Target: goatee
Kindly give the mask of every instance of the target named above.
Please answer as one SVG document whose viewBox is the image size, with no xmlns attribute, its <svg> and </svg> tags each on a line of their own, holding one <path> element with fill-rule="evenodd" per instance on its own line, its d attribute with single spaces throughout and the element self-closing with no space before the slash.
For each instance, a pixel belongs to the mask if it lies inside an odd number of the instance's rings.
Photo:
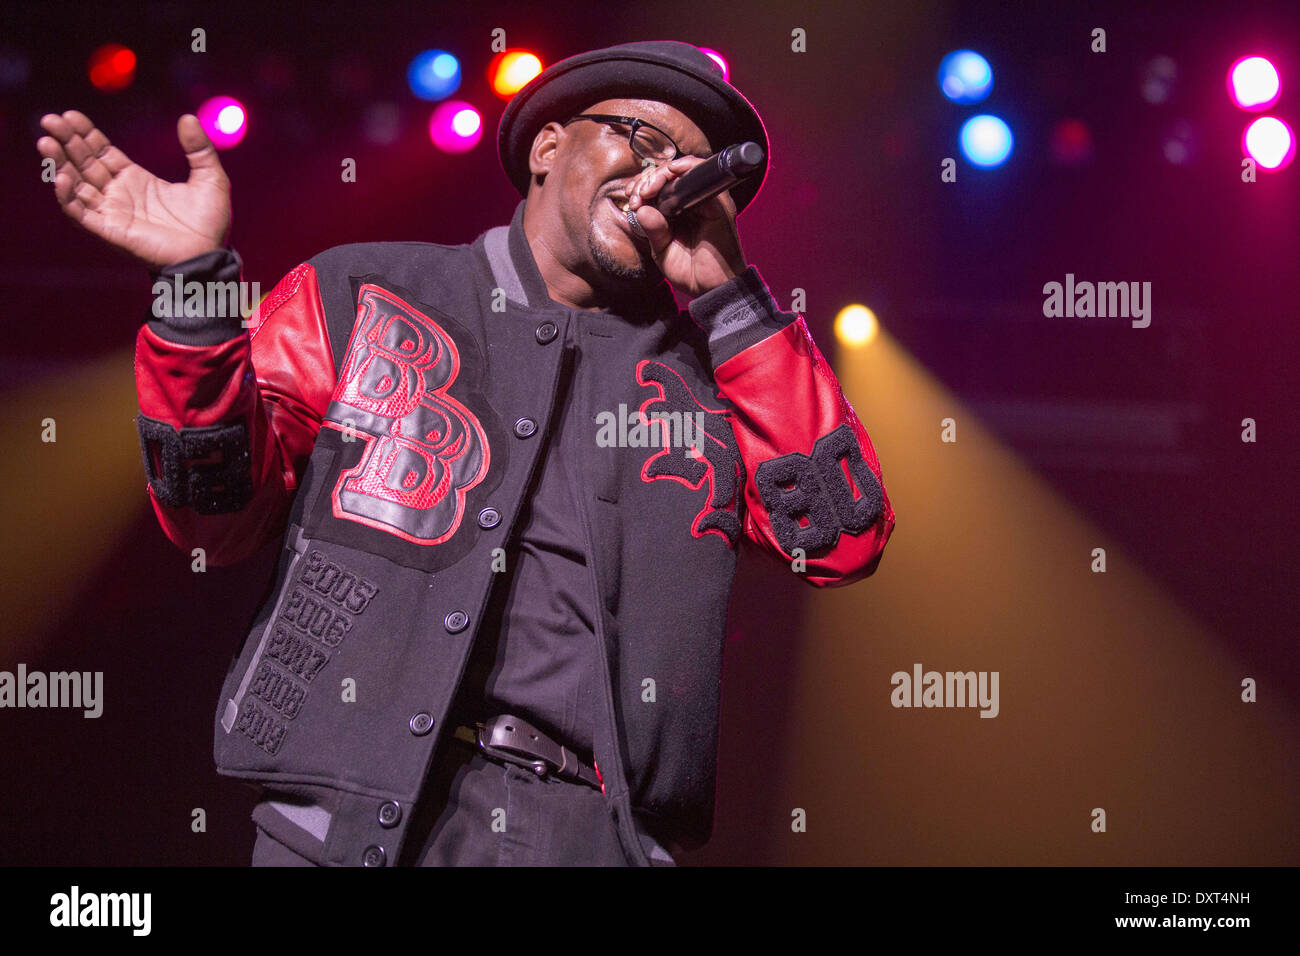
<svg viewBox="0 0 1300 956">
<path fill-rule="evenodd" d="M 633 266 L 624 265 L 613 258 L 607 246 L 597 240 L 594 227 L 588 233 L 588 246 L 593 259 L 605 273 L 619 279 L 628 280 L 645 280 L 650 277 L 650 271 L 646 266 L 644 260 L 640 260 L 637 265 Z"/>
</svg>

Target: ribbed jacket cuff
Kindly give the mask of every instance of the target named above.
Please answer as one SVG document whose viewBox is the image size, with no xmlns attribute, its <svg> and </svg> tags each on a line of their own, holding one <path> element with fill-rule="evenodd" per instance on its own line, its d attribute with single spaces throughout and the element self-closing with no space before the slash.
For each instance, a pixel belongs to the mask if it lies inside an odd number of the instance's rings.
<svg viewBox="0 0 1300 956">
<path fill-rule="evenodd" d="M 146 323 L 160 338 L 187 345 L 200 346 L 219 344 L 244 333 L 243 317 L 236 308 L 227 308 L 228 315 L 208 315 L 206 308 L 207 296 L 205 290 L 203 314 L 191 315 L 185 307 L 184 283 L 239 282 L 242 271 L 242 260 L 233 248 L 226 246 L 151 272 L 153 294 L 150 319 Z M 182 295 L 177 297 L 175 276 L 181 276 Z M 158 286 L 160 282 L 167 285 L 165 291 Z M 226 296 L 221 298 L 228 306 L 230 301 Z M 240 297 L 237 293 L 233 302 L 238 303 Z"/>
<path fill-rule="evenodd" d="M 782 312 L 756 268 L 750 264 L 746 270 L 722 285 L 692 300 L 688 308 L 693 319 L 708 335 L 708 345 L 714 369 L 740 352 L 784 328 L 796 319 L 795 314 Z"/>
</svg>

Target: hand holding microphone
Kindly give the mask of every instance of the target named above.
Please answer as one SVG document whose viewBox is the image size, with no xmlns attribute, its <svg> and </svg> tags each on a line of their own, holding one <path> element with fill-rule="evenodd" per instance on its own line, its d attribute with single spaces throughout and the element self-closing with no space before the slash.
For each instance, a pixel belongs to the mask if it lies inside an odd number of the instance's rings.
<svg viewBox="0 0 1300 956">
<path fill-rule="evenodd" d="M 731 187 L 757 171 L 763 163 L 764 153 L 759 145 L 751 141 L 727 147 L 700 163 L 678 178 L 669 181 L 660 191 L 653 205 L 666 219 L 670 220 Z M 645 235 L 637 220 L 635 210 L 629 209 L 627 213 L 628 222 L 639 235 Z"/>
<path fill-rule="evenodd" d="M 754 142 L 733 145 L 706 159 L 684 156 L 649 171 L 633 187 L 625 215 L 631 232 L 649 246 L 649 255 L 665 279 L 678 291 L 693 298 L 720 286 L 747 269 L 735 225 L 736 209 L 734 199 L 724 191 L 757 172 L 763 161 L 763 149 Z"/>
</svg>

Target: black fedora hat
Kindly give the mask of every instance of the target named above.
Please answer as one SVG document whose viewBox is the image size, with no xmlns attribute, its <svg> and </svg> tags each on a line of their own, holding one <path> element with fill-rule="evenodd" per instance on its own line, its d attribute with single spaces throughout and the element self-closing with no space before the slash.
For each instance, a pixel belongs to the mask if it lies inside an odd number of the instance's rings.
<svg viewBox="0 0 1300 956">
<path fill-rule="evenodd" d="M 764 149 L 764 162 L 761 172 L 734 186 L 730 192 L 739 213 L 753 199 L 767 173 L 769 144 L 764 124 L 750 102 L 725 80 L 720 66 L 696 46 L 676 41 L 639 41 L 582 53 L 555 63 L 534 78 L 511 99 L 503 113 L 498 130 L 498 150 L 503 169 L 520 194 L 526 196 L 530 179 L 528 156 L 537 132 L 549 121 L 562 122 L 603 99 L 632 98 L 662 101 L 686 114 L 703 131 L 715 151 L 737 142 L 755 141 Z"/>
</svg>

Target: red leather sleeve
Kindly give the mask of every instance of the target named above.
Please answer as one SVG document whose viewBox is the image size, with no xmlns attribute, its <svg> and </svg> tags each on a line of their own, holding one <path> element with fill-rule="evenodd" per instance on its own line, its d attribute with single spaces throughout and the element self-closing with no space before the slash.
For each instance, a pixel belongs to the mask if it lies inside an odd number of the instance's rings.
<svg viewBox="0 0 1300 956">
<path fill-rule="evenodd" d="M 283 533 L 292 499 L 313 449 L 321 421 L 333 393 L 336 376 L 323 305 L 314 268 L 304 263 L 285 276 L 260 305 L 252 330 L 215 345 L 195 346 L 164 339 L 147 325 L 141 327 L 135 346 L 135 374 L 140 414 L 180 429 L 244 422 L 249 440 L 252 499 L 236 512 L 202 515 L 189 506 L 174 507 L 162 502 L 147 483 L 146 489 L 163 531 L 180 549 L 204 548 L 207 563 L 220 566 L 237 563 Z"/>
<path fill-rule="evenodd" d="M 835 374 L 817 347 L 801 315 L 797 320 L 733 356 L 715 368 L 715 382 L 735 408 L 733 430 L 746 467 L 744 532 L 750 541 L 789 564 L 796 558 L 780 543 L 756 476 L 765 462 L 807 460 L 805 473 L 813 473 L 814 446 L 844 426 L 853 441 L 879 485 L 880 506 L 878 519 L 857 533 L 842 527 L 825 553 L 807 552 L 804 578 L 812 585 L 820 587 L 846 585 L 873 574 L 895 525 L 895 515 L 884 487 L 880 464 L 871 440 L 845 396 Z M 842 471 L 830 477 L 852 498 L 841 502 L 842 508 L 862 497 L 861 481 L 853 482 L 838 460 L 831 466 Z M 792 507 L 785 519 L 788 528 L 808 524 L 808 518 Z M 833 509 L 828 501 L 812 514 L 833 515 Z M 810 481 L 823 488 L 818 477 Z"/>
</svg>

